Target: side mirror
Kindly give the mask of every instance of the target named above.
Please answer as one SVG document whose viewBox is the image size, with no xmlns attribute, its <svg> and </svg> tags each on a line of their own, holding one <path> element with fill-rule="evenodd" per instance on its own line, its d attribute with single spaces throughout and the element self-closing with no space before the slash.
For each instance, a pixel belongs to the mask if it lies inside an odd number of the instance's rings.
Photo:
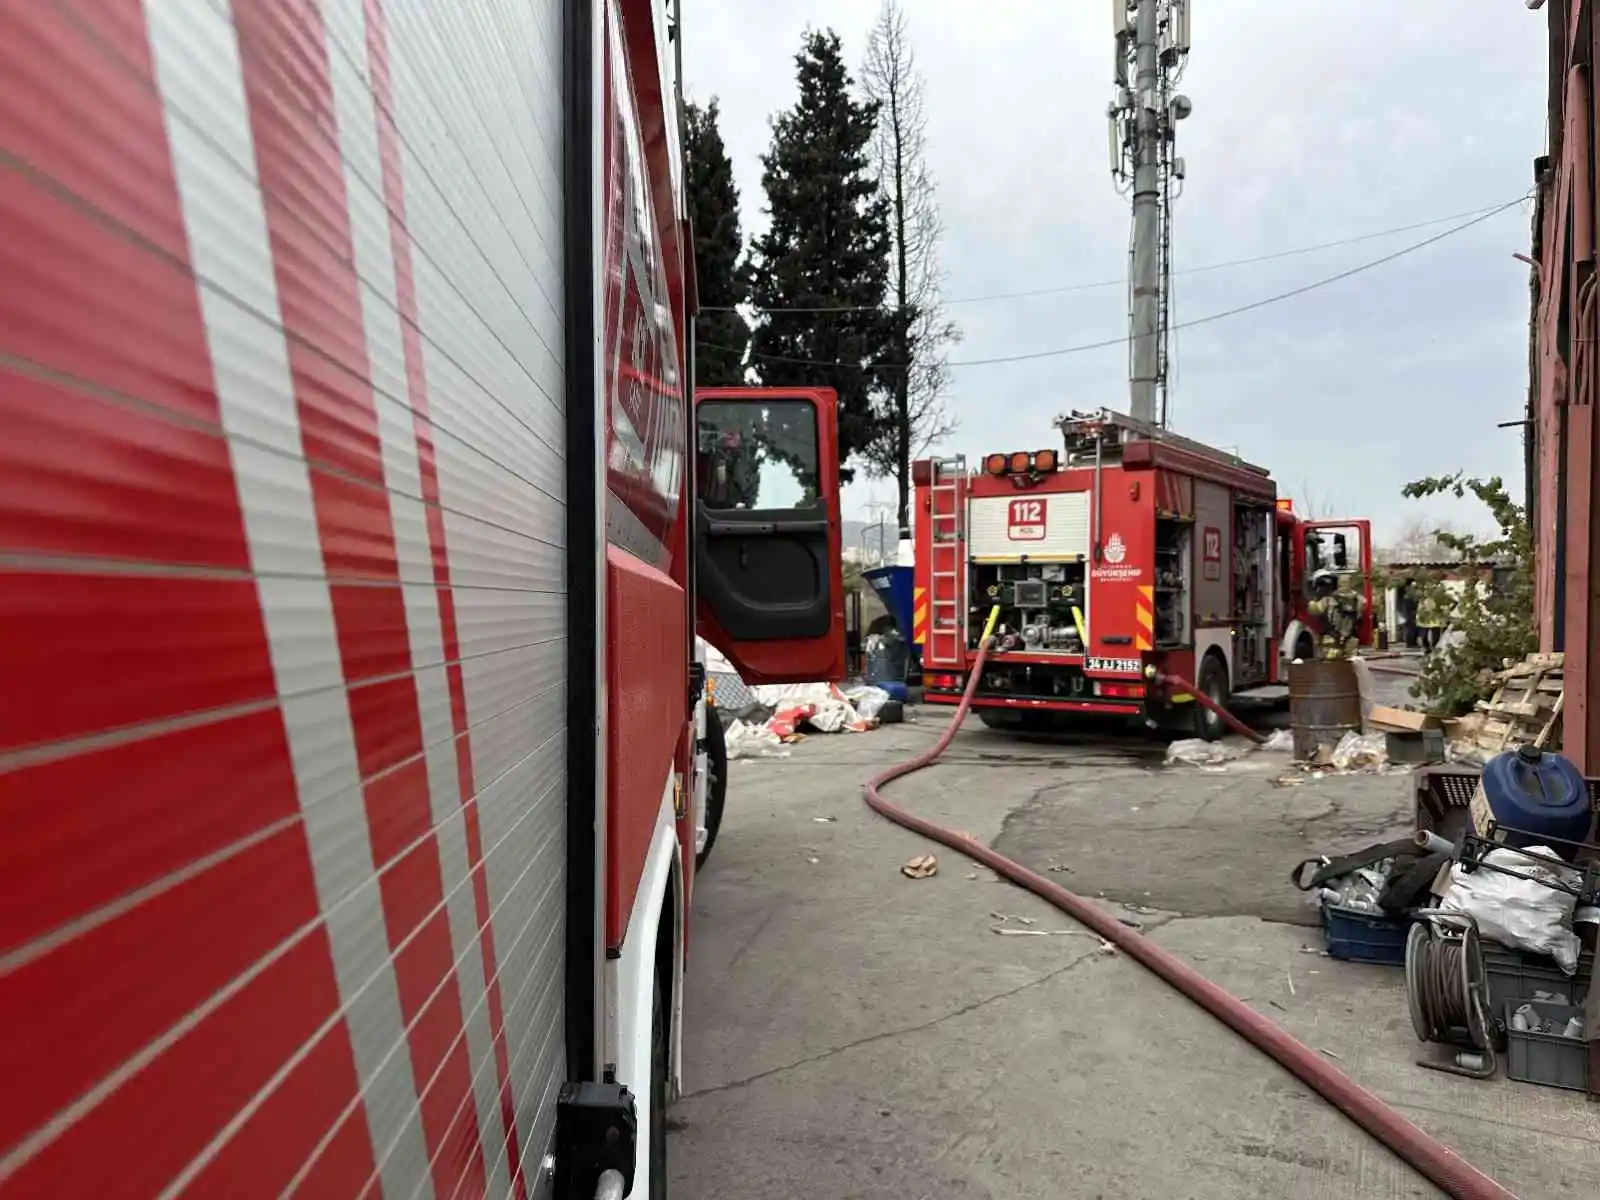
<svg viewBox="0 0 1600 1200">
<path fill-rule="evenodd" d="M 1334 534 L 1334 541 L 1333 564 L 1336 570 L 1342 571 L 1348 568 L 1349 562 L 1347 540 L 1345 534 Z"/>
</svg>

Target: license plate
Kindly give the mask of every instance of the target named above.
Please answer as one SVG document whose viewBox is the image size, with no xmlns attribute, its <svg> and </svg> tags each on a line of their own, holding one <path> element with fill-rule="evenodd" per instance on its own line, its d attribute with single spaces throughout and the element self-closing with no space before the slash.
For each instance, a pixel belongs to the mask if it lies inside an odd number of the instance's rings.
<svg viewBox="0 0 1600 1200">
<path fill-rule="evenodd" d="M 1093 672 L 1128 674 L 1139 675 L 1143 669 L 1139 659 L 1092 657 L 1088 659 L 1087 670 Z"/>
</svg>

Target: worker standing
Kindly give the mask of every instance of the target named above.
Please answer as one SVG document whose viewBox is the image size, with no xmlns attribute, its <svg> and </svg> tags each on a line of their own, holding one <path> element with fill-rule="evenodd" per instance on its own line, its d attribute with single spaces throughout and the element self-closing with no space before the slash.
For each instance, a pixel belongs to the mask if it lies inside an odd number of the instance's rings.
<svg viewBox="0 0 1600 1200">
<path fill-rule="evenodd" d="M 1444 622 L 1443 612 L 1436 597 L 1430 593 L 1423 596 L 1417 607 L 1416 623 L 1419 630 L 1421 644 L 1425 653 L 1431 653 L 1438 645 L 1443 632 Z"/>
</svg>

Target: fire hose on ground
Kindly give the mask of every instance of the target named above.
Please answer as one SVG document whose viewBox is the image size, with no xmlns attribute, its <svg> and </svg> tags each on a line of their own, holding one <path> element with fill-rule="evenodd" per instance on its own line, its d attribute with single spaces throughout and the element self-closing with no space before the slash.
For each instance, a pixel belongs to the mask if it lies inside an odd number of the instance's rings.
<svg viewBox="0 0 1600 1200">
<path fill-rule="evenodd" d="M 1264 736 L 1243 722 L 1214 699 L 1183 677 L 1168 673 L 1157 672 L 1152 666 L 1150 677 L 1152 681 L 1174 693 L 1190 695 L 1196 703 L 1200 703 L 1236 732 L 1259 745 L 1268 741 Z"/>
<path fill-rule="evenodd" d="M 932 764 L 948 746 L 966 716 L 992 644 L 998 609 L 991 612 L 964 692 L 947 729 L 929 750 L 874 777 L 864 787 L 866 803 L 883 817 L 984 864 L 1003 877 L 1054 905 L 1179 991 L 1272 1058 L 1449 1195 L 1460 1200 L 1515 1200 L 1514 1195 L 1330 1064 L 1323 1056 L 1292 1037 L 1276 1024 L 1194 970 L 1181 959 L 1082 898 L 967 835 L 918 817 L 881 796 L 883 786 Z M 1171 686 L 1188 686 L 1185 680 L 1167 677 Z M 1211 700 L 1197 689 L 1191 693 L 1202 703 Z M 1211 701 L 1210 707 L 1228 719 L 1222 708 Z M 1235 720 L 1234 725 L 1261 739 Z"/>
</svg>

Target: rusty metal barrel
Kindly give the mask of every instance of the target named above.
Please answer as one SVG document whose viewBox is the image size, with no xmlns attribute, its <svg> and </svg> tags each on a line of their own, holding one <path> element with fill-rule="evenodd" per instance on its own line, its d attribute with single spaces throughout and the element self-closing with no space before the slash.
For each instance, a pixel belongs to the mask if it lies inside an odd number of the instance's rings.
<svg viewBox="0 0 1600 1200">
<path fill-rule="evenodd" d="M 1320 746 L 1334 747 L 1347 732 L 1361 732 L 1362 722 L 1359 684 L 1354 664 L 1346 659 L 1304 661 L 1291 663 L 1288 674 L 1293 753 L 1296 759 L 1304 761 L 1314 758 Z"/>
</svg>

